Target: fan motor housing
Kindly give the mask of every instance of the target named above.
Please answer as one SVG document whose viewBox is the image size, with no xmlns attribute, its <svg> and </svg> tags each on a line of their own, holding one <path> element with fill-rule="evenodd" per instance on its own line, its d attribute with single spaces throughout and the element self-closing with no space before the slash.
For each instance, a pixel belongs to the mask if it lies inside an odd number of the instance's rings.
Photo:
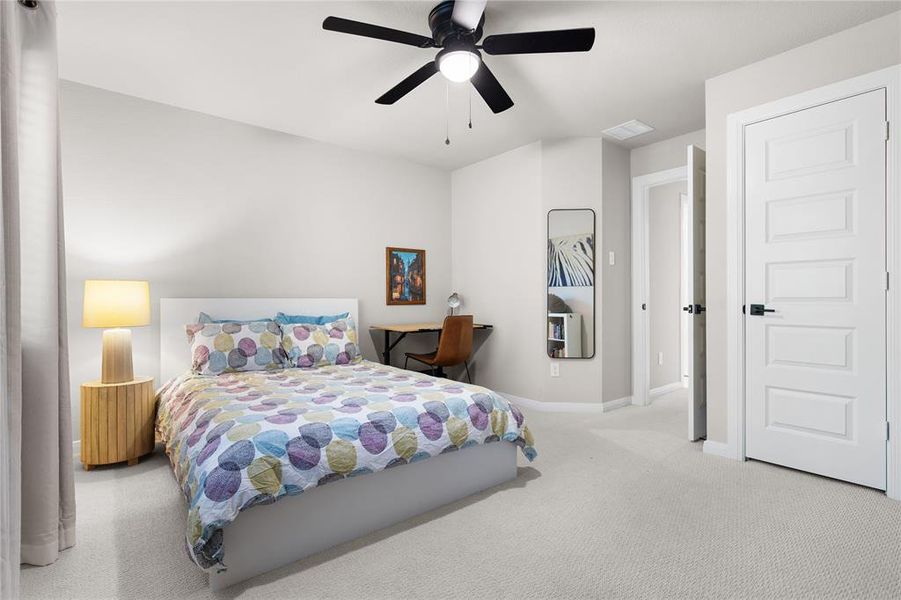
<svg viewBox="0 0 901 600">
<path fill-rule="evenodd" d="M 432 36 L 436 44 L 440 47 L 445 47 L 449 42 L 458 41 L 473 45 L 482 38 L 485 17 L 484 12 L 476 29 L 470 32 L 461 28 L 452 21 L 455 0 L 444 0 L 430 11 L 428 21 Z"/>
</svg>

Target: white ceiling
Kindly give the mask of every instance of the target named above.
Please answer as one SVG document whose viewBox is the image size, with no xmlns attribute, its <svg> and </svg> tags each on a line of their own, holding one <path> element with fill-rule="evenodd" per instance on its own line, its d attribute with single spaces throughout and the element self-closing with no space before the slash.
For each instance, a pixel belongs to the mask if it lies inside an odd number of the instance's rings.
<svg viewBox="0 0 901 600">
<path fill-rule="evenodd" d="M 445 79 L 437 75 L 393 106 L 378 106 L 372 101 L 434 56 L 433 51 L 321 30 L 322 19 L 334 15 L 428 35 L 427 14 L 435 2 L 62 2 L 57 5 L 61 78 L 352 148 L 391 154 L 449 170 L 543 138 L 600 135 L 601 130 L 635 117 L 654 126 L 658 131 L 630 140 L 634 147 L 704 127 L 704 79 L 900 9 L 900 2 L 488 2 L 485 34 L 591 26 L 598 31 L 593 51 L 580 54 L 489 56 L 485 59 L 517 105 L 504 113 L 494 116 L 473 91 L 473 131 L 466 130 L 469 85 L 455 84 L 449 89 L 451 146 L 445 146 Z"/>
</svg>

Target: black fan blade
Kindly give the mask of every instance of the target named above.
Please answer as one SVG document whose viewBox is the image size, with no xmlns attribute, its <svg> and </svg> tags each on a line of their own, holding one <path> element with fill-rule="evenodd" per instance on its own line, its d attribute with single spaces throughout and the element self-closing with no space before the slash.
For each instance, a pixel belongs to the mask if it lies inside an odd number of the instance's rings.
<svg viewBox="0 0 901 600">
<path fill-rule="evenodd" d="M 514 104 L 512 100 L 490 70 L 483 61 L 476 72 L 471 79 L 473 85 L 491 109 L 496 114 L 502 112 L 512 107 Z"/>
<path fill-rule="evenodd" d="M 482 44 L 485 52 L 491 55 L 544 53 L 571 52 L 583 52 L 588 51 L 592 48 L 595 37 L 595 28 L 581 28 L 576 29 L 491 35 L 485 38 Z"/>
<path fill-rule="evenodd" d="M 388 105 L 393 104 L 439 71 L 434 60 L 420 68 L 391 89 L 374 101 L 379 104 Z"/>
<path fill-rule="evenodd" d="M 323 20 L 323 29 L 333 31 L 377 39 L 425 48 L 436 46 L 431 38 L 398 30 L 331 16 Z"/>
</svg>

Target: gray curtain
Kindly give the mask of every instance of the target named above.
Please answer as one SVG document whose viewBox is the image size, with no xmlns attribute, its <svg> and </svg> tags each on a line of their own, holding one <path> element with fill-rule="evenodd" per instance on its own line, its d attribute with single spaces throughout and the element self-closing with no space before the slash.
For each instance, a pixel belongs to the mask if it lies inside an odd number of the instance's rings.
<svg viewBox="0 0 901 600">
<path fill-rule="evenodd" d="M 0 402 L 2 406 L 0 426 L 0 555 L 0 597 L 16 597 L 19 562 L 45 566 L 55 561 L 60 551 L 74 544 L 75 511 L 66 324 L 65 273 L 59 145 L 56 15 L 54 3 L 42 0 L 34 10 L 16 2 L 0 1 L 0 103 L 0 151 L 2 158 L 2 186 L 3 238 L 0 268 Z"/>
</svg>

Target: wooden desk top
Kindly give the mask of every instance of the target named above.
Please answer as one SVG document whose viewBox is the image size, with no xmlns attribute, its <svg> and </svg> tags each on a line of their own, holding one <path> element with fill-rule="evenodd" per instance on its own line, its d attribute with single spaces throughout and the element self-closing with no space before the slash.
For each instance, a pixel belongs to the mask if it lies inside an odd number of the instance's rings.
<svg viewBox="0 0 901 600">
<path fill-rule="evenodd" d="M 443 326 L 443 322 L 424 322 L 420 323 L 394 324 L 371 325 L 370 330 L 376 330 L 389 331 L 399 333 L 430 332 L 436 332 L 441 330 Z M 473 329 L 485 329 L 492 328 L 492 325 L 474 323 Z"/>
</svg>

